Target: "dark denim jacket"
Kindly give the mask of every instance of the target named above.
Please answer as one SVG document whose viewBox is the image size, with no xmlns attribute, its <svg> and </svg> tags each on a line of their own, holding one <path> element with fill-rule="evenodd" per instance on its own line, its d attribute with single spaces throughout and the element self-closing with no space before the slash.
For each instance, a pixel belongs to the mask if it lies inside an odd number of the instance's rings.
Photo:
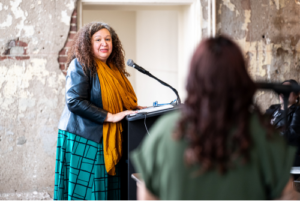
<svg viewBox="0 0 300 201">
<path fill-rule="evenodd" d="M 76 58 L 70 64 L 68 70 L 66 78 L 65 100 L 66 102 L 64 109 L 59 122 L 58 129 L 67 131 L 93 141 L 99 143 L 102 137 L 103 133 L 103 123 L 107 115 L 107 111 L 103 110 L 101 90 L 99 79 L 97 74 L 93 76 L 85 74 L 80 64 Z"/>
</svg>

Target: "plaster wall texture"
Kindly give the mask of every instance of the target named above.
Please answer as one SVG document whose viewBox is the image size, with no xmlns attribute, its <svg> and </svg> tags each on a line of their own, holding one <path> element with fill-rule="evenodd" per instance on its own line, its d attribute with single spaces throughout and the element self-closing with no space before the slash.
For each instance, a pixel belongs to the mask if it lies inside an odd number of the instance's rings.
<svg viewBox="0 0 300 201">
<path fill-rule="evenodd" d="M 217 0 L 217 28 L 218 32 L 229 36 L 233 38 L 238 42 L 244 53 L 248 62 L 248 70 L 254 80 L 259 81 L 265 81 L 280 82 L 289 79 L 294 79 L 300 82 L 300 25 L 299 21 L 300 9 L 300 5 L 297 5 L 294 0 Z M 278 103 L 278 96 L 272 92 L 264 91 L 258 91 L 256 95 L 256 101 L 264 111 L 270 104 Z"/>
<path fill-rule="evenodd" d="M 58 53 L 64 45 L 69 32 L 71 15 L 75 5 L 75 0 L 1 0 L 0 5 L 0 51 L 1 55 L 0 64 L 0 179 L 0 199 L 50 199 L 53 193 L 57 126 L 64 104 L 64 92 L 65 78 L 59 67 L 57 59 Z M 24 47 L 16 45 L 16 41 L 21 41 Z"/>
<path fill-rule="evenodd" d="M 64 92 L 65 78 L 59 67 L 57 59 L 60 51 L 64 46 L 68 36 L 71 16 L 76 0 L 1 0 L 0 5 L 0 137 L 0 199 L 51 199 L 53 192 L 57 125 L 64 105 Z M 292 78 L 299 81 L 300 61 L 300 26 L 298 19 L 300 12 L 300 6 L 296 5 L 293 0 L 217 0 L 217 31 L 234 38 L 242 48 L 249 64 L 248 70 L 254 80 L 273 81 L 281 81 Z M 269 104 L 278 102 L 276 95 L 272 93 L 262 91 L 257 93 L 256 100 L 264 110 Z M 207 0 L 201 0 L 203 17 L 201 15 L 202 31 L 202 36 L 206 38 L 208 25 L 207 6 Z"/>
</svg>

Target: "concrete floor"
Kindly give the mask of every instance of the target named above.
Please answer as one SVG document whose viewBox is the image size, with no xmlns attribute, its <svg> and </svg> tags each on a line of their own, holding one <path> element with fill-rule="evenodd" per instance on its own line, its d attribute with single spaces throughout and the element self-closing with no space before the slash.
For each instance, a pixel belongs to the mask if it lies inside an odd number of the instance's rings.
<svg viewBox="0 0 300 201">
<path fill-rule="evenodd" d="M 53 194 L 53 192 L 49 193 L 45 191 L 41 192 L 34 191 L 32 192 L 23 192 L 17 193 L 19 192 L 13 193 L 4 193 L 0 194 L 0 200 L 53 200 L 52 196 Z"/>
</svg>

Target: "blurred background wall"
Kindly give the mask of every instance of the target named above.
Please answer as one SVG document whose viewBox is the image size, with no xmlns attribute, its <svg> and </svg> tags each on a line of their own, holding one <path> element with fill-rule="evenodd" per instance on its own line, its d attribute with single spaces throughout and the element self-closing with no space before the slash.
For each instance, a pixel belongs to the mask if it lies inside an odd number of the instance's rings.
<svg viewBox="0 0 300 201">
<path fill-rule="evenodd" d="M 201 39 L 208 36 L 209 19 L 208 14 L 208 0 L 189 0 L 184 3 L 179 0 L 164 0 L 165 4 L 157 5 L 157 1 L 145 0 L 128 1 L 116 0 L 109 1 L 99 0 L 90 1 L 62 0 L 1 0 L 0 5 L 0 199 L 51 199 L 53 192 L 57 126 L 64 104 L 64 91 L 66 68 L 66 55 L 75 33 L 79 27 L 91 21 L 105 21 L 115 28 L 123 43 L 126 54 L 126 59 L 132 59 L 158 77 L 175 87 L 184 99 L 185 95 L 184 86 L 189 60 L 193 49 Z M 281 81 L 292 78 L 299 81 L 300 61 L 299 53 L 300 49 L 300 6 L 293 0 L 216 0 L 216 27 L 217 33 L 225 34 L 237 41 L 244 53 L 248 63 L 248 70 L 254 80 L 267 81 Z M 168 102 L 176 98 L 171 91 L 133 69 L 127 69 L 131 74 L 130 80 L 137 93 L 141 105 L 151 105 L 153 101 Z M 255 100 L 263 110 L 269 105 L 278 101 L 277 96 L 270 92 L 258 91 Z"/>
<path fill-rule="evenodd" d="M 58 58 L 59 51 L 63 48 L 69 34 L 71 15 L 75 7 L 75 1 L 69 0 L 0 0 L 0 7 L 0 129 L 0 199 L 51 199 L 53 192 L 56 143 L 58 121 L 64 105 L 64 93 L 65 77 L 59 67 Z"/>
<path fill-rule="evenodd" d="M 280 82 L 289 79 L 294 79 L 299 82 L 300 74 L 300 15 L 300 5 L 295 3 L 295 0 L 262 0 L 258 1 L 252 0 L 217 0 L 217 27 L 218 33 L 223 33 L 235 39 L 240 45 L 245 54 L 248 62 L 248 70 L 254 80 L 269 81 L 275 81 Z M 257 93 L 256 100 L 264 110 L 272 103 L 278 102 L 278 98 L 276 94 L 261 91 Z"/>
</svg>

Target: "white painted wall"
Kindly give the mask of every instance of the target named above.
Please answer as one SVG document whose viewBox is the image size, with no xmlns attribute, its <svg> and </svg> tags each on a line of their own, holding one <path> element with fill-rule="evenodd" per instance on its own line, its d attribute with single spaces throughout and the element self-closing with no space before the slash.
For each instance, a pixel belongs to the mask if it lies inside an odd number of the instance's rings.
<svg viewBox="0 0 300 201">
<path fill-rule="evenodd" d="M 196 9 L 201 7 L 200 3 L 196 1 L 195 5 L 183 6 L 179 16 L 179 27 L 178 31 L 179 35 L 178 44 L 178 53 L 179 57 L 178 64 L 178 91 L 180 96 L 183 103 L 187 95 L 185 90 L 186 82 L 186 78 L 188 73 L 190 61 L 193 54 L 200 41 L 201 37 L 201 31 L 202 23 L 200 19 L 200 15 L 197 15 Z"/>
<path fill-rule="evenodd" d="M 136 47 L 137 53 L 136 58 L 136 63 L 142 66 L 149 71 L 155 76 L 174 87 L 176 90 L 178 87 L 178 81 L 177 77 L 178 67 L 178 56 L 177 52 L 178 48 L 178 11 L 170 10 L 160 10 L 158 11 L 137 11 L 136 20 L 136 34 L 137 38 Z M 168 103 L 177 98 L 173 91 L 172 91 L 155 80 L 143 74 L 140 73 L 136 75 L 136 91 L 140 104 L 145 105 L 152 105 L 154 101 L 158 101 L 160 103 Z"/>
<path fill-rule="evenodd" d="M 186 96 L 185 89 L 186 77 L 191 56 L 201 37 L 201 24 L 199 11 L 201 6 L 199 2 L 195 0 L 189 0 L 194 4 L 186 5 L 179 4 L 167 5 L 125 5 L 119 4 L 109 5 L 101 4 L 95 5 L 87 4 L 82 7 L 82 21 L 83 25 L 92 21 L 103 21 L 109 23 L 117 32 L 123 44 L 126 54 L 126 59 L 133 59 L 136 63 L 149 71 L 155 76 L 174 87 L 178 91 L 183 103 Z M 161 103 L 167 103 L 177 98 L 175 93 L 155 80 L 129 67 L 127 71 L 132 75 L 129 79 L 133 86 L 138 98 L 139 105 L 146 106 L 151 106 L 155 100 Z"/>
<path fill-rule="evenodd" d="M 149 71 L 155 76 L 177 89 L 178 85 L 178 17 L 180 11 L 180 7 L 164 6 L 164 9 L 156 7 L 152 8 L 143 6 L 122 6 L 124 7 L 99 5 L 95 7 L 88 6 L 83 9 L 83 25 L 93 21 L 103 21 L 109 24 L 115 29 L 121 40 L 126 54 L 126 59 L 132 59 L 138 64 L 142 66 Z M 148 106 L 152 105 L 155 100 L 161 103 L 167 103 L 177 98 L 172 90 L 162 85 L 155 80 L 139 72 L 132 68 L 127 67 L 130 74 L 129 79 L 133 86 L 138 98 L 139 105 L 143 105 Z"/>
</svg>

